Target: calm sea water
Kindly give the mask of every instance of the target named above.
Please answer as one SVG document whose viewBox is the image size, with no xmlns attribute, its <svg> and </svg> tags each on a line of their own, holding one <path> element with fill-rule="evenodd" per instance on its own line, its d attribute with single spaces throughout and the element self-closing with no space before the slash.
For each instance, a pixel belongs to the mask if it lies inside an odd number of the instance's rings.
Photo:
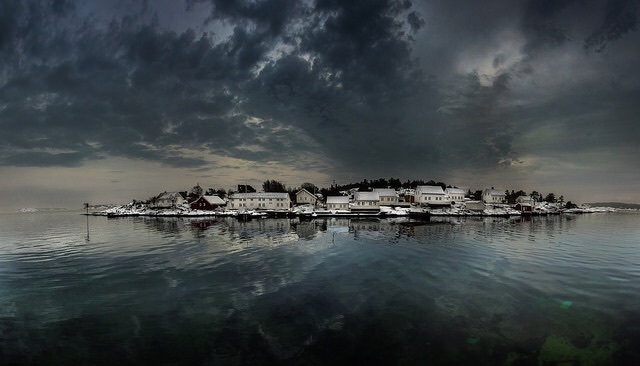
<svg viewBox="0 0 640 366">
<path fill-rule="evenodd" d="M 175 365 L 383 364 L 578 365 L 640 365 L 640 213 L 626 213 L 539 217 L 528 220 L 495 218 L 445 218 L 428 222 L 401 220 L 324 219 L 318 220 L 261 219 L 243 222 L 232 219 L 126 218 L 85 217 L 76 212 L 0 214 L 0 365 L 168 364 Z"/>
</svg>

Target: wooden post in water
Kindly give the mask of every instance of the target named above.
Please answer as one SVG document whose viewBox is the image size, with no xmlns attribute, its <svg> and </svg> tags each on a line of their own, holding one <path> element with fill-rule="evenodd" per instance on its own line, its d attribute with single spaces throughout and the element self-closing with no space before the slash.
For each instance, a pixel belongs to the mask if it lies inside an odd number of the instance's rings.
<svg viewBox="0 0 640 366">
<path fill-rule="evenodd" d="M 90 241 L 89 224 L 89 213 L 88 211 L 89 207 L 89 203 L 84 203 L 84 207 L 86 211 L 86 222 L 87 232 L 86 241 Z"/>
</svg>

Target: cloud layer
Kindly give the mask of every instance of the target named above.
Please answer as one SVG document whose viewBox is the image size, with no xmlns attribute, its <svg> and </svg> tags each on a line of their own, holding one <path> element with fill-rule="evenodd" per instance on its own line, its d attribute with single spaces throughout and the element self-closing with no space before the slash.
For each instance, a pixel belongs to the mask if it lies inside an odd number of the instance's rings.
<svg viewBox="0 0 640 366">
<path fill-rule="evenodd" d="M 580 168 L 596 171 L 603 166 L 616 166 L 612 176 L 638 164 L 638 111 L 640 51 L 637 32 L 638 0 L 580 1 L 407 1 L 401 0 L 315 1 L 273 0 L 253 1 L 187 0 L 173 17 L 175 2 L 120 2 L 106 9 L 103 2 L 61 0 L 27 0 L 0 3 L 0 167 L 78 167 L 107 158 L 124 158 L 157 163 L 198 172 L 221 167 L 228 158 L 264 166 L 274 162 L 298 171 L 311 170 L 342 179 L 383 176 L 467 179 L 482 171 L 502 178 L 530 172 L 558 172 L 567 160 L 605 150 L 613 162 L 586 161 Z"/>
</svg>

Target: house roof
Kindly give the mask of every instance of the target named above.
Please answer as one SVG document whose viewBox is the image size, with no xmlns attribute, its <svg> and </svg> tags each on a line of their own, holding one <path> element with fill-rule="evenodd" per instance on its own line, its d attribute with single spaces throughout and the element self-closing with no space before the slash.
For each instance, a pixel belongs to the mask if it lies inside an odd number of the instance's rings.
<svg viewBox="0 0 640 366">
<path fill-rule="evenodd" d="M 213 196 L 202 196 L 202 198 L 206 200 L 208 202 L 213 205 L 223 205 L 227 203 L 223 200 L 223 199 L 216 195 L 211 195 Z"/>
<path fill-rule="evenodd" d="M 305 193 L 314 197 L 316 197 L 316 196 L 304 188 L 301 188 L 297 193 L 296 191 L 296 195 L 300 194 L 301 193 Z"/>
<path fill-rule="evenodd" d="M 157 199 L 160 200 L 167 200 L 171 199 L 178 198 L 178 197 L 184 199 L 184 198 L 181 193 L 177 192 L 165 192 L 158 195 Z"/>
<path fill-rule="evenodd" d="M 328 195 L 326 204 L 336 204 L 349 203 L 349 197 L 345 196 L 329 196 Z"/>
<path fill-rule="evenodd" d="M 446 188 L 445 192 L 449 194 L 466 194 L 466 191 L 462 189 L 458 188 Z"/>
<path fill-rule="evenodd" d="M 441 186 L 417 186 L 416 189 L 416 194 L 431 194 L 444 195 L 444 192 Z"/>
<path fill-rule="evenodd" d="M 235 199 L 242 198 L 282 198 L 289 199 L 289 194 L 287 193 L 275 192 L 255 192 L 251 193 L 234 193 L 231 197 Z"/>
<path fill-rule="evenodd" d="M 378 192 L 356 192 L 354 195 L 354 201 L 379 201 L 379 196 Z"/>
<path fill-rule="evenodd" d="M 494 189 L 485 189 L 484 194 L 484 195 L 499 196 L 506 196 L 505 191 L 498 190 Z"/>
<path fill-rule="evenodd" d="M 398 194 L 395 189 L 387 188 L 374 188 L 373 191 L 378 193 L 380 197 L 381 196 L 389 196 L 396 197 L 399 195 Z"/>
</svg>

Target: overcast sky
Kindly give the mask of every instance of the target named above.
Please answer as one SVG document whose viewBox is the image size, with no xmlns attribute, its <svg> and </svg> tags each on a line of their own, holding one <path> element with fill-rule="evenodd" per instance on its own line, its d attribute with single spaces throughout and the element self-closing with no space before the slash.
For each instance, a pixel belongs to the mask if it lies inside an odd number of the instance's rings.
<svg viewBox="0 0 640 366">
<path fill-rule="evenodd" d="M 264 180 L 275 179 L 292 188 L 308 181 L 321 187 L 375 178 L 430 179 L 470 189 L 495 188 L 555 193 L 575 202 L 610 201 L 640 202 L 640 38 L 638 28 L 640 0 L 459 0 L 357 0 L 351 1 L 329 0 L 205 0 L 111 1 L 32 0 L 0 2 L 0 206 L 7 207 L 81 207 L 83 201 L 125 203 L 133 199 L 145 199 L 162 191 L 188 190 L 195 185 L 227 189 L 246 182 L 259 188 Z"/>
</svg>

